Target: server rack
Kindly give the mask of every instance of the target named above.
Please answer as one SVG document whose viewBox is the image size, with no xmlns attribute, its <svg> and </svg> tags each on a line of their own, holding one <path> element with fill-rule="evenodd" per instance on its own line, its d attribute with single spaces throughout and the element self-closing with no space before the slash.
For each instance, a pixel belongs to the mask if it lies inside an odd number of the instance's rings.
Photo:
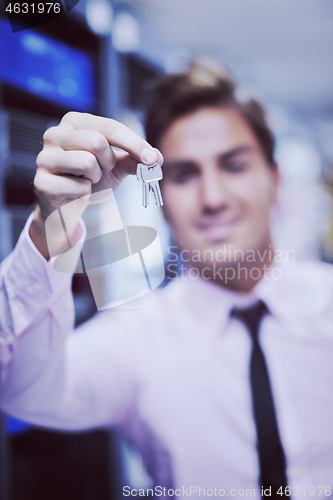
<svg viewBox="0 0 333 500">
<path fill-rule="evenodd" d="M 100 499 L 110 500 L 117 497 L 117 473 L 114 455 L 114 437 L 103 431 L 74 435 L 57 434 L 32 428 L 25 432 L 9 434 L 8 427 L 24 427 L 24 423 L 14 422 L 0 414 L 0 496 L 2 500 L 36 500 L 47 497 L 51 500 L 53 495 L 60 495 L 64 500 L 68 497 L 91 498 L 92 488 Z M 51 96 L 30 87 L 20 80 L 22 75 L 11 81 L 13 74 L 6 73 L 5 60 L 9 47 L 2 37 L 1 51 L 0 111 L 0 262 L 11 252 L 36 201 L 33 189 L 36 156 L 41 149 L 43 133 L 49 127 L 58 123 L 65 112 L 75 109 L 75 103 Z M 36 28 L 16 33 L 15 42 L 24 35 L 26 41 L 35 42 L 39 40 L 52 45 L 54 52 L 64 50 L 64 57 L 75 54 L 83 58 L 88 57 L 91 65 L 93 88 L 93 101 L 89 109 L 76 109 L 106 116 L 113 114 L 119 104 L 117 54 L 113 51 L 110 39 L 98 37 L 89 30 L 83 18 L 73 12 Z M 94 302 L 85 276 L 76 276 L 73 281 L 73 287 L 79 322 L 84 320 L 95 311 Z M 57 464 L 62 464 L 63 482 L 71 475 L 73 482 L 76 476 L 82 490 L 73 488 L 57 489 L 57 482 L 51 470 Z M 4 37 L 9 27 L 4 11 L 0 15 L 0 36 Z M 111 75 L 114 83 L 111 89 L 107 82 Z M 37 482 L 32 484 L 34 474 Z M 14 57 L 12 62 L 14 66 L 17 61 Z M 64 474 L 69 467 L 69 475 Z M 15 57 L 21 57 L 17 51 Z M 56 458 L 52 463 L 51 456 Z"/>
</svg>

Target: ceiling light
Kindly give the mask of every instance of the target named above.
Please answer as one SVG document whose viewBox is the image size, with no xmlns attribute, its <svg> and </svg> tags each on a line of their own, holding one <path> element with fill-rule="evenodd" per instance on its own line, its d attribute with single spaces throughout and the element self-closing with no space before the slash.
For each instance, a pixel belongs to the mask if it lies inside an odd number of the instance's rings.
<svg viewBox="0 0 333 500">
<path fill-rule="evenodd" d="M 106 0 L 88 0 L 86 4 L 86 18 L 87 22 L 90 27 L 96 34 L 104 36 L 108 35 L 111 33 L 113 21 L 113 11 L 112 6 L 110 2 Z"/>
<path fill-rule="evenodd" d="M 121 13 L 117 15 L 114 24 L 112 38 L 114 48 L 120 52 L 130 52 L 137 51 L 140 47 L 140 27 L 138 21 L 134 17 L 127 13 Z"/>
</svg>

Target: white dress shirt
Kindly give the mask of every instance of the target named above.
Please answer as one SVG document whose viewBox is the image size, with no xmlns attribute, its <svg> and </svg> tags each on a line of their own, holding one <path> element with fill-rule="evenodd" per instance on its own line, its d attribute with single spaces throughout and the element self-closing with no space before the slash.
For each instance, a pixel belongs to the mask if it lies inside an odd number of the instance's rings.
<svg viewBox="0 0 333 500">
<path fill-rule="evenodd" d="M 203 279 L 177 279 L 163 289 L 156 290 L 119 310 L 105 310 L 73 332 L 73 306 L 68 275 L 55 272 L 34 247 L 25 228 L 16 249 L 2 264 L 0 288 L 0 320 L 2 373 L 1 406 L 8 413 L 38 425 L 67 430 L 78 430 L 111 425 L 120 428 L 142 453 L 145 464 L 156 485 L 169 489 L 181 498 L 211 496 L 255 496 L 260 496 L 258 483 L 259 471 L 249 380 L 250 338 L 245 326 L 230 315 L 231 308 L 252 303 L 260 297 L 271 311 L 263 320 L 260 337 L 267 362 L 273 391 L 280 434 L 287 459 L 287 474 L 293 498 L 317 498 L 322 485 L 320 498 L 328 498 L 333 491 L 333 267 L 320 263 L 279 263 L 278 280 L 267 274 L 250 294 L 233 292 Z"/>
</svg>

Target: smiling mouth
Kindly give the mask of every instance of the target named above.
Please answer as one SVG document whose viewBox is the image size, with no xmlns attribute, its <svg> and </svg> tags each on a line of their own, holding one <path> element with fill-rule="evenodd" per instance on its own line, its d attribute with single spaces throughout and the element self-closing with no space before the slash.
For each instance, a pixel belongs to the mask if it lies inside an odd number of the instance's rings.
<svg viewBox="0 0 333 500">
<path fill-rule="evenodd" d="M 207 239 L 213 242 L 224 242 L 229 240 L 232 236 L 235 229 L 241 218 L 237 216 L 231 219 L 225 220 L 216 220 L 201 222 L 198 223 L 197 226 L 200 232 L 204 233 Z"/>
</svg>

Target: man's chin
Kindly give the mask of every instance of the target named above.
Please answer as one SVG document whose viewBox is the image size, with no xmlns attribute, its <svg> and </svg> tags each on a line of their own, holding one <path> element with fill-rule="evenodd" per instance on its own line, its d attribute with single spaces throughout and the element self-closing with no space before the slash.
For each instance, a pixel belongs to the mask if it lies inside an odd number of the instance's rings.
<svg viewBox="0 0 333 500">
<path fill-rule="evenodd" d="M 203 247 L 196 251 L 193 251 L 193 256 L 195 252 L 196 254 L 201 256 L 201 260 L 204 262 L 219 263 L 225 263 L 231 265 L 243 260 L 243 256 L 245 256 L 245 251 L 236 244 L 230 239 L 224 239 L 222 240 L 210 241 Z"/>
</svg>

